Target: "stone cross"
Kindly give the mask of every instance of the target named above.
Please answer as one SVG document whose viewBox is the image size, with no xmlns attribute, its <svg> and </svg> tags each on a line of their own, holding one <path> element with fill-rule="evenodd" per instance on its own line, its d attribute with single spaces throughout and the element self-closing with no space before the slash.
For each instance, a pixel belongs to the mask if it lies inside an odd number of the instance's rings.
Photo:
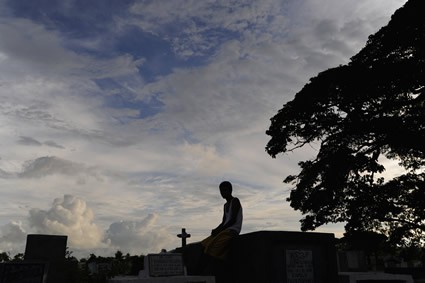
<svg viewBox="0 0 425 283">
<path fill-rule="evenodd" d="M 191 235 L 187 233 L 186 234 L 186 229 L 184 228 L 182 228 L 182 230 L 181 234 L 178 234 L 177 237 L 182 239 L 182 247 L 185 247 L 186 245 L 186 239 L 191 237 Z"/>
</svg>

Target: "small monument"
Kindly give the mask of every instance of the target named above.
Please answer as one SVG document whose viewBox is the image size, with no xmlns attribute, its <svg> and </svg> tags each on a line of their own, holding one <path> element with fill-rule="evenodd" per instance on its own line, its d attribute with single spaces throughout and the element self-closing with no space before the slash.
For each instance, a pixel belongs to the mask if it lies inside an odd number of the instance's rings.
<svg viewBox="0 0 425 283">
<path fill-rule="evenodd" d="M 9 262 L 4 264 L 0 276 L 0 282 L 5 283 L 19 283 L 24 282 L 33 283 L 58 283 L 56 282 L 67 283 L 72 282 L 72 275 L 67 271 L 70 271 L 66 264 L 65 259 L 67 236 L 57 235 L 37 235 L 33 234 L 27 236 L 26 246 L 24 260 L 23 262 Z"/>
<path fill-rule="evenodd" d="M 186 229 L 184 228 L 182 228 L 182 230 L 181 234 L 178 234 L 177 237 L 182 239 L 182 247 L 185 247 L 186 245 L 186 239 L 191 237 L 191 234 L 186 233 Z"/>
<path fill-rule="evenodd" d="M 184 266 L 183 262 L 182 255 L 177 253 L 161 253 L 159 254 L 149 254 L 145 257 L 145 261 L 144 266 L 145 266 L 145 270 L 144 277 L 159 277 L 180 276 L 184 276 L 185 274 Z"/>
<path fill-rule="evenodd" d="M 203 276 L 193 275 L 189 276 L 187 275 L 182 254 L 177 252 L 167 252 L 165 251 L 157 254 L 148 254 L 144 259 L 144 270 L 140 270 L 138 277 L 128 276 L 119 276 L 108 280 L 108 283 L 118 283 L 131 281 L 133 283 L 175 283 L 185 283 L 189 282 L 206 283 L 215 283 L 215 276 Z M 187 233 L 185 228 L 182 228 L 181 234 L 176 235 L 182 239 L 182 248 L 186 247 L 186 239 L 191 237 L 191 235 Z"/>
</svg>

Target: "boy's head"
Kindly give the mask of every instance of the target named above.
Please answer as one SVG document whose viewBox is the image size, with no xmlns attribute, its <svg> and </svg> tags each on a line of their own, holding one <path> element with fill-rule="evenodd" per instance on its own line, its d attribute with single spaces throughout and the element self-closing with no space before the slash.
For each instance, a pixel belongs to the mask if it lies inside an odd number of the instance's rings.
<svg viewBox="0 0 425 283">
<path fill-rule="evenodd" d="M 223 181 L 219 186 L 220 192 L 223 198 L 225 198 L 229 196 L 231 196 L 232 192 L 232 186 L 230 182 L 228 181 Z"/>
</svg>

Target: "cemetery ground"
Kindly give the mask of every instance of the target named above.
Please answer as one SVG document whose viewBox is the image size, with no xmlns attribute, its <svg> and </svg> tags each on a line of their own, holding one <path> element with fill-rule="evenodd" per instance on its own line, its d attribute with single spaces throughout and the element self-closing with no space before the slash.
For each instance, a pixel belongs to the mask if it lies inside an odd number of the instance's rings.
<svg viewBox="0 0 425 283">
<path fill-rule="evenodd" d="M 332 254 L 338 255 L 338 272 L 386 272 L 396 274 L 411 274 L 415 282 L 425 282 L 420 280 L 425 278 L 425 247 L 391 247 L 383 239 L 369 235 L 369 239 L 365 240 L 365 235 L 359 236 L 355 239 L 334 239 L 332 244 L 335 248 L 325 245 L 321 248 L 313 247 L 324 240 L 319 238 L 333 234 L 318 235 L 322 233 L 278 232 L 261 231 L 243 235 L 238 250 L 243 245 L 245 250 L 246 245 L 242 241 L 253 241 L 258 244 L 251 246 L 251 250 L 239 251 L 245 259 L 244 265 L 248 262 L 254 262 L 258 270 L 250 268 L 250 278 L 255 278 L 254 273 L 262 273 L 260 261 L 265 261 L 261 258 L 268 255 L 261 255 L 261 250 L 272 249 L 272 254 L 276 255 L 282 252 L 282 248 L 289 249 L 287 255 L 301 252 L 293 243 L 287 245 L 278 244 L 274 246 L 269 243 L 278 243 L 277 238 L 286 238 L 285 242 L 291 242 L 291 237 L 299 238 L 299 235 L 305 235 L 306 239 L 295 239 L 305 242 L 303 256 L 307 259 L 306 264 L 310 257 L 310 266 L 304 272 L 308 274 L 310 268 L 315 269 L 315 273 L 320 269 L 326 268 L 323 264 L 311 260 L 312 254 L 320 254 L 321 261 L 328 261 L 327 249 Z M 108 282 L 108 279 L 121 275 L 136 276 L 144 269 L 145 256 L 142 251 L 137 255 L 125 254 L 119 250 L 113 255 L 106 257 L 98 256 L 91 254 L 83 258 L 75 258 L 71 249 L 67 248 L 64 252 L 64 264 L 60 270 L 66 278 L 66 282 L 79 283 L 99 283 Z M 28 255 L 21 253 L 13 255 L 7 252 L 0 252 L 0 265 L 16 263 L 24 263 Z M 273 278 L 264 282 L 290 282 L 288 281 L 277 281 Z M 196 243 L 188 243 L 189 248 L 196 247 Z M 312 242 L 311 236 L 315 238 L 316 244 Z M 174 252 L 182 251 L 182 248 L 177 248 Z M 311 280 L 306 282 L 323 282 L 321 281 Z M 311 247 L 310 252 L 305 247 Z M 0 267 L 0 274 L 4 271 Z M 246 283 L 255 281 L 242 281 Z"/>
</svg>

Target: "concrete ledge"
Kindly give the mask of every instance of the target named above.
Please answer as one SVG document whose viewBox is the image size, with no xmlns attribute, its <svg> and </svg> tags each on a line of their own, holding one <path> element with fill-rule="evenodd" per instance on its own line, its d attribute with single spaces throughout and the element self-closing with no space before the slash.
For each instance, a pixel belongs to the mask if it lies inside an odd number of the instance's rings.
<svg viewBox="0 0 425 283">
<path fill-rule="evenodd" d="M 373 280 L 379 282 L 383 282 L 384 280 L 389 283 L 393 282 L 400 283 L 398 282 L 410 283 L 414 283 L 411 275 L 394 274 L 390 274 L 381 272 L 339 272 L 339 282 L 348 283 L 356 283 L 360 281 Z"/>
<path fill-rule="evenodd" d="M 115 277 L 108 280 L 108 283 L 190 283 L 194 282 L 199 283 L 215 283 L 215 277 L 211 276 L 183 276 L 163 277 L 141 278 L 134 276 L 124 276 L 120 277 Z"/>
</svg>

